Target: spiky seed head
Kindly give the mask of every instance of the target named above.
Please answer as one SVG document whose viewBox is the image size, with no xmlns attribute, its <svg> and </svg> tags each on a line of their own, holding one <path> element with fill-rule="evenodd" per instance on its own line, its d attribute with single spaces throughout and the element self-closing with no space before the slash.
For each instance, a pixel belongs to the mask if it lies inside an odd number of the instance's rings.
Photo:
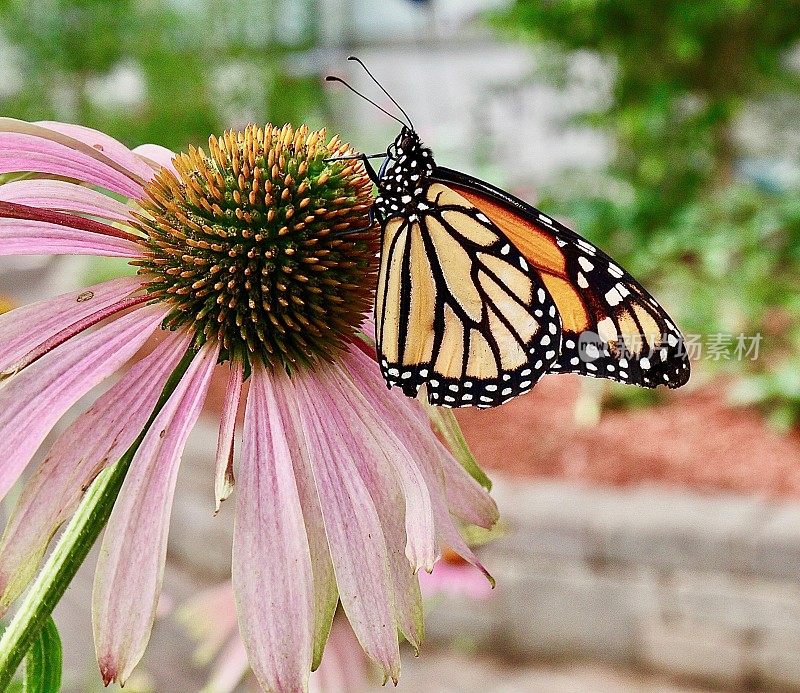
<svg viewBox="0 0 800 693">
<path fill-rule="evenodd" d="M 378 233 L 369 218 L 372 185 L 361 163 L 353 160 L 325 161 L 354 154 L 350 147 L 335 137 L 328 139 L 324 130 L 311 132 L 304 126 L 300 128 L 249 125 L 242 131 L 231 131 L 209 139 L 208 151 L 192 147 L 173 161 L 177 174 L 163 168 L 147 186 L 137 224 L 143 234 L 148 256 L 135 262 L 148 280 L 147 289 L 173 305 L 164 327 L 192 326 L 198 344 L 215 339 L 221 344 L 221 361 L 241 357 L 247 364 L 256 357 L 268 367 L 293 369 L 332 359 L 357 328 L 371 304 L 377 263 Z"/>
</svg>

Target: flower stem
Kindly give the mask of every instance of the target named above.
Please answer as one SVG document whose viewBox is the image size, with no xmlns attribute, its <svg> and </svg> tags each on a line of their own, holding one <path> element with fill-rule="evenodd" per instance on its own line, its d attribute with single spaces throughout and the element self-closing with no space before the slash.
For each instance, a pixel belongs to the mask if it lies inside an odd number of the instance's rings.
<svg viewBox="0 0 800 693">
<path fill-rule="evenodd" d="M 151 424 L 174 390 L 194 357 L 195 351 L 189 349 L 168 380 L 147 424 L 134 442 L 118 462 L 102 471 L 90 486 L 50 556 L 32 584 L 10 623 L 0 637 L 0 691 L 5 690 L 27 652 L 39 636 L 40 631 L 48 622 L 52 612 L 81 565 L 108 520 L 131 462 Z"/>
</svg>

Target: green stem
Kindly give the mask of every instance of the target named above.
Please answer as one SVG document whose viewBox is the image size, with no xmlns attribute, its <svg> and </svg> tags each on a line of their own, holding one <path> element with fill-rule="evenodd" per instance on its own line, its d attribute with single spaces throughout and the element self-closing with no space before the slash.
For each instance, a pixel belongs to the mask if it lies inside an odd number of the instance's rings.
<svg viewBox="0 0 800 693">
<path fill-rule="evenodd" d="M 118 462 L 102 471 L 90 486 L 50 556 L 29 589 L 16 613 L 0 638 L 0 691 L 5 690 L 26 654 L 51 616 L 53 610 L 83 562 L 109 518 L 131 462 L 149 427 L 176 387 L 195 355 L 194 351 L 190 349 L 170 376 L 147 424 L 134 442 Z"/>
</svg>

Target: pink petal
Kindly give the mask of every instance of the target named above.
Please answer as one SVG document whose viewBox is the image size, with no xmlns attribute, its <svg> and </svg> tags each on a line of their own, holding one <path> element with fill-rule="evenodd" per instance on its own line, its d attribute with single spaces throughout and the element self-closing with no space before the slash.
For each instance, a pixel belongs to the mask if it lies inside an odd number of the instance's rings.
<svg viewBox="0 0 800 693">
<path fill-rule="evenodd" d="M 433 464 L 438 470 L 435 475 L 444 481 L 445 492 L 449 507 L 458 517 L 468 523 L 488 528 L 494 525 L 500 516 L 495 501 L 471 476 L 436 437 L 425 412 L 418 402 L 405 396 L 398 390 L 388 390 L 384 384 L 378 368 L 374 361 L 360 351 L 352 348 L 344 362 L 349 369 L 360 389 L 377 408 L 383 418 L 395 422 L 394 432 L 409 449 L 416 450 L 420 468 Z"/>
<path fill-rule="evenodd" d="M 234 436 L 236 422 L 243 382 L 243 363 L 238 359 L 232 362 L 221 418 L 216 457 L 215 489 L 216 505 L 216 511 L 219 511 L 221 503 L 230 496 L 234 486 L 233 464 L 234 460 Z"/>
<path fill-rule="evenodd" d="M 0 374 L 5 371 L 31 351 L 35 349 L 68 327 L 92 315 L 102 311 L 141 288 L 143 282 L 137 277 L 127 277 L 109 281 L 21 307 L 0 316 Z"/>
<path fill-rule="evenodd" d="M 495 501 L 486 491 L 464 468 L 453 456 L 446 447 L 437 440 L 435 445 L 439 452 L 439 462 L 444 472 L 446 492 L 450 512 L 466 523 L 489 529 L 499 520 L 499 512 Z"/>
<path fill-rule="evenodd" d="M 361 387 L 353 381 L 352 371 L 361 368 L 365 358 L 364 354 L 357 350 L 344 355 L 342 362 L 343 368 L 335 368 L 332 372 L 344 405 L 352 417 L 350 427 L 365 432 L 365 448 L 363 458 L 373 460 L 373 464 L 364 466 L 369 471 L 375 471 L 374 462 L 386 461 L 388 465 L 383 471 L 385 483 L 389 483 L 393 471 L 405 502 L 405 528 L 408 539 L 406 553 L 415 571 L 421 568 L 431 571 L 435 560 L 435 532 L 431 499 L 425 480 L 417 465 L 412 452 L 416 446 L 415 442 L 408 446 L 396 436 L 395 428 L 387 422 L 394 422 L 395 416 L 385 417 L 383 412 L 362 394 Z"/>
<path fill-rule="evenodd" d="M 171 333 L 148 355 L 135 365 L 68 428 L 58 438 L 45 459 L 25 486 L 0 542 L 0 613 L 17 597 L 33 576 L 52 536 L 74 510 L 85 490 L 104 467 L 117 461 L 134 441 L 146 424 L 167 379 L 188 348 L 190 337 L 187 333 Z"/>
<path fill-rule="evenodd" d="M 241 639 L 236 635 L 230 639 L 212 670 L 206 683 L 201 693 L 232 693 L 239 689 L 239 684 L 248 672 L 250 667 L 245 647 Z"/>
<path fill-rule="evenodd" d="M 127 147 L 117 140 L 101 132 L 84 126 L 50 121 L 40 121 L 35 124 L 64 135 L 86 145 L 91 148 L 93 157 L 97 151 L 115 167 L 131 177 L 137 177 L 147 183 L 153 176 L 152 170 Z"/>
<path fill-rule="evenodd" d="M 177 618 L 187 629 L 192 638 L 198 645 L 194 653 L 194 660 L 201 665 L 206 665 L 215 657 L 228 639 L 232 637 L 238 638 L 237 620 L 233 589 L 229 580 L 214 587 L 203 591 L 188 601 L 178 612 Z"/>
<path fill-rule="evenodd" d="M 292 455 L 296 482 L 304 517 L 312 564 L 314 603 L 314 641 L 312 671 L 317 669 L 321 662 L 339 600 L 338 590 L 326 534 L 320 501 L 315 485 L 313 468 L 294 390 L 288 378 L 273 378 L 272 383 L 285 433 Z"/>
<path fill-rule="evenodd" d="M 320 667 L 311 677 L 309 683 L 309 693 L 347 693 L 357 691 L 367 691 L 372 689 L 366 658 L 358 651 L 358 643 L 346 619 L 337 617 L 331 630 L 330 640 Z"/>
<path fill-rule="evenodd" d="M 14 375 L 57 347 L 98 323 L 103 321 L 116 314 L 123 312 L 152 300 L 145 292 L 123 299 L 112 305 L 71 325 L 49 339 L 45 342 L 26 354 L 22 359 L 11 366 L 9 370 L 4 373 L 0 373 L 0 378 Z"/>
<path fill-rule="evenodd" d="M 492 595 L 491 586 L 480 572 L 470 565 L 457 565 L 444 561 L 439 561 L 431 574 L 425 573 L 420 573 L 420 584 L 424 597 L 429 598 L 444 594 L 448 595 L 461 596 L 477 600 L 484 599 Z"/>
<path fill-rule="evenodd" d="M 396 433 L 411 447 L 416 441 L 417 461 L 429 488 L 434 510 L 438 549 L 448 545 L 459 555 L 484 573 L 490 583 L 494 584 L 490 575 L 464 541 L 449 511 L 444 473 L 441 466 L 443 448 L 434 435 L 426 416 L 418 403 L 393 390 L 387 390 L 383 384 L 377 365 L 359 350 L 351 347 L 348 357 L 351 374 L 365 395 L 369 397 L 387 419 L 395 422 Z M 475 507 L 484 508 L 488 518 L 496 519 L 498 514 L 493 499 L 477 484 L 477 493 L 481 494 L 481 504 Z"/>
<path fill-rule="evenodd" d="M 245 415 L 244 438 L 234 535 L 232 575 L 241 635 L 248 653 L 250 664 L 263 689 L 279 691 L 296 691 L 305 690 L 312 663 L 314 615 L 312 565 L 304 518 L 292 463 L 292 450 L 287 439 L 271 380 L 288 376 L 268 373 L 263 367 L 254 365 Z"/>
<path fill-rule="evenodd" d="M 98 665 L 105 684 L 115 680 L 123 685 L 145 651 L 155 617 L 165 561 L 169 519 L 179 463 L 188 435 L 199 417 L 218 354 L 218 348 L 206 345 L 192 362 L 178 385 L 150 427 L 133 459 L 107 526 L 98 560 L 93 593 L 93 622 Z"/>
<path fill-rule="evenodd" d="M 87 154 L 55 141 L 36 136 L 14 132 L 1 131 L 4 118 L 0 120 L 0 173 L 29 172 L 62 176 L 97 185 L 129 198 L 140 199 L 143 191 L 142 185 L 123 173 Z"/>
<path fill-rule="evenodd" d="M 0 256 L 9 255 L 41 255 L 54 254 L 95 255 L 99 256 L 133 258 L 143 256 L 142 246 L 128 239 L 104 235 L 53 223 L 23 219 L 0 217 Z"/>
<path fill-rule="evenodd" d="M 133 149 L 133 152 L 141 158 L 152 167 L 156 171 L 161 167 L 166 168 L 178 177 L 177 169 L 174 167 L 173 160 L 176 155 L 173 151 L 159 145 L 151 144 L 144 144 Z"/>
<path fill-rule="evenodd" d="M 399 648 L 393 604 L 391 567 L 380 519 L 373 500 L 359 472 L 357 458 L 361 451 L 350 444 L 351 433 L 338 415 L 343 406 L 333 384 L 323 371 L 305 373 L 295 381 L 302 426 L 305 431 L 341 601 L 358 639 L 366 653 L 395 681 L 399 675 Z"/>
<path fill-rule="evenodd" d="M 136 353 L 164 318 L 166 310 L 162 305 L 138 309 L 92 332 L 82 334 L 44 356 L 34 364 L 11 379 L 0 390 L 0 499 L 7 493 L 51 429 L 64 413 L 84 395 L 118 369 Z"/>
<path fill-rule="evenodd" d="M 0 186 L 0 200 L 36 207 L 91 215 L 117 221 L 131 221 L 130 207 L 91 188 L 60 180 L 34 180 L 13 181 Z"/>
<path fill-rule="evenodd" d="M 393 605 L 399 629 L 411 645 L 418 650 L 424 634 L 424 624 L 421 595 L 415 574 L 420 566 L 431 571 L 436 555 L 436 537 L 430 499 L 425 488 L 423 505 L 406 495 L 403 486 L 398 479 L 389 458 L 396 457 L 395 464 L 412 465 L 424 488 L 424 481 L 406 452 L 400 448 L 391 431 L 375 418 L 369 415 L 366 403 L 352 396 L 358 391 L 350 383 L 340 390 L 343 407 L 350 415 L 343 419 L 343 429 L 351 432 L 350 445 L 358 451 L 359 471 L 370 493 L 378 513 L 386 542 L 392 578 Z M 424 546 L 424 560 L 420 560 L 414 553 Z M 415 521 L 419 526 L 411 530 L 416 536 L 408 533 L 408 529 Z M 342 389 L 351 391 L 345 395 Z"/>
</svg>

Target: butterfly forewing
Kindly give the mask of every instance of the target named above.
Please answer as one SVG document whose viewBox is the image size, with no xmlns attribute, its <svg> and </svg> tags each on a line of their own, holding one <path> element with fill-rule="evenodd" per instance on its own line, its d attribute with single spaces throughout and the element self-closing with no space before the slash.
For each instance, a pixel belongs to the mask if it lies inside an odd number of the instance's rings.
<svg viewBox="0 0 800 693">
<path fill-rule="evenodd" d="M 557 307 L 538 273 L 492 221 L 465 198 L 440 182 L 423 188 L 423 200 L 410 214 L 393 216 L 385 220 L 381 265 L 376 302 L 376 336 L 381 366 L 388 384 L 400 386 L 406 394 L 413 397 L 424 383 L 432 405 L 492 407 L 530 389 L 557 359 L 561 345 L 560 320 Z"/>
<path fill-rule="evenodd" d="M 442 168 L 437 174 L 497 225 L 504 235 L 536 271 L 558 307 L 562 328 L 562 347 L 558 358 L 551 368 L 552 372 L 571 372 L 649 387 L 661 384 L 674 388 L 683 385 L 688 379 L 690 370 L 682 336 L 665 311 L 641 285 L 599 249 L 566 227 L 523 202 L 485 183 Z"/>
</svg>

